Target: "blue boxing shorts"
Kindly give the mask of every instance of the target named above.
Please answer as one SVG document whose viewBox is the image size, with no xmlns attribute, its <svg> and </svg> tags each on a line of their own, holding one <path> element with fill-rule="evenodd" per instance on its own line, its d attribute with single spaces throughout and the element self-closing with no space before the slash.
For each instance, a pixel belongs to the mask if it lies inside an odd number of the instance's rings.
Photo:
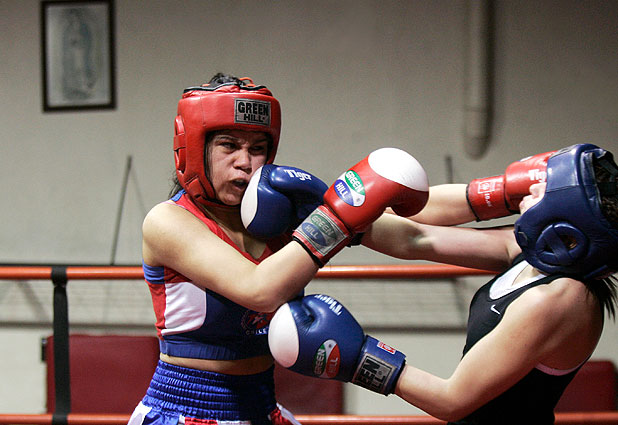
<svg viewBox="0 0 618 425">
<path fill-rule="evenodd" d="M 134 411 L 127 425 L 174 425 L 178 424 L 193 425 L 300 425 L 290 412 L 275 403 L 273 369 L 253 375 L 228 375 L 186 368 L 159 361 L 155 372 L 146 394 Z"/>
</svg>

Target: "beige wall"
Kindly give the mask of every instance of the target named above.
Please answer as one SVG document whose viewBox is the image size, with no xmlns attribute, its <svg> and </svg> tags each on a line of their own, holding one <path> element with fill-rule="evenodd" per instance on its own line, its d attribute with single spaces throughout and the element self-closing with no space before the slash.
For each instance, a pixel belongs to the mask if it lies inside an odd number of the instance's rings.
<svg viewBox="0 0 618 425">
<path fill-rule="evenodd" d="M 110 111 L 43 113 L 41 105 L 40 2 L 33 0 L 0 0 L 0 172 L 4 201 L 0 210 L 0 263 L 109 263 L 125 162 L 132 155 L 133 163 L 119 235 L 116 263 L 137 265 L 140 261 L 140 224 L 146 210 L 167 195 L 172 168 L 171 135 L 176 102 L 184 87 L 205 82 L 217 70 L 250 77 L 272 89 L 283 106 L 283 129 L 277 163 L 302 167 L 329 181 L 375 148 L 386 146 L 402 147 L 424 164 L 432 184 L 447 182 L 447 157 L 453 158 L 453 176 L 458 181 L 499 173 L 511 162 L 524 156 L 580 142 L 592 142 L 614 151 L 618 148 L 618 33 L 618 3 L 603 1 L 496 1 L 495 48 L 495 117 L 491 143 L 482 159 L 468 158 L 463 146 L 467 0 L 408 1 L 343 1 L 115 0 L 118 107 Z M 417 333 L 383 333 L 393 323 L 375 312 L 391 306 L 388 296 L 376 306 L 363 302 L 364 287 L 351 291 L 333 286 L 318 286 L 319 290 L 339 293 L 368 326 L 408 353 L 411 362 L 445 377 L 455 368 L 464 338 L 460 332 L 431 332 L 431 326 L 460 327 L 463 318 L 439 315 L 436 310 L 456 311 L 478 283 L 473 280 L 453 286 L 448 282 L 436 283 L 434 291 L 408 284 L 387 288 L 394 299 L 405 290 L 410 304 L 393 311 L 411 328 L 422 330 Z M 39 337 L 50 333 L 51 299 L 49 287 L 38 283 L 0 282 L 0 359 L 3 381 L 14 385 L 0 385 L 0 412 L 38 413 L 44 411 L 44 368 L 39 359 Z M 102 282 L 98 285 L 75 288 L 70 297 L 72 322 L 113 332 L 119 317 L 138 326 L 138 332 L 149 332 L 152 320 L 146 288 Z M 383 398 L 349 386 L 347 404 L 350 413 L 370 414 L 416 412 L 393 397 Z M 333 260 L 333 264 L 395 262 L 360 248 L 347 250 Z M 595 356 L 618 358 L 616 325 L 610 322 Z"/>
</svg>

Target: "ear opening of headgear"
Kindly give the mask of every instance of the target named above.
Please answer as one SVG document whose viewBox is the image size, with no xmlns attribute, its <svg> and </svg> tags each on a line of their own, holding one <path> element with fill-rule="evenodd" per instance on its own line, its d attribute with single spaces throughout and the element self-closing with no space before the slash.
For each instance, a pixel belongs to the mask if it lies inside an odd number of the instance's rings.
<svg viewBox="0 0 618 425">
<path fill-rule="evenodd" d="M 515 235 L 526 260 L 541 271 L 552 274 L 558 273 L 580 279 L 600 278 L 618 269 L 618 232 L 602 213 L 601 198 L 605 184 L 598 185 L 595 177 L 594 162 L 606 163 L 604 167 L 609 169 L 615 183 L 618 174 L 618 169 L 613 162 L 611 153 L 591 144 L 578 144 L 559 150 L 547 160 L 547 184 L 544 196 L 539 202 L 523 213 L 515 223 Z M 614 194 L 616 190 L 614 182 Z"/>
<path fill-rule="evenodd" d="M 273 96 L 270 90 L 262 85 L 256 85 L 250 78 L 242 78 L 236 81 L 190 87 L 185 89 L 179 102 L 174 125 L 174 153 L 176 172 L 179 183 L 192 199 L 200 204 L 224 206 L 218 199 L 206 171 L 206 138 L 210 132 L 227 129 L 262 132 L 268 134 L 272 142 L 269 148 L 266 163 L 273 163 L 279 143 L 281 124 L 281 112 L 279 102 Z"/>
</svg>

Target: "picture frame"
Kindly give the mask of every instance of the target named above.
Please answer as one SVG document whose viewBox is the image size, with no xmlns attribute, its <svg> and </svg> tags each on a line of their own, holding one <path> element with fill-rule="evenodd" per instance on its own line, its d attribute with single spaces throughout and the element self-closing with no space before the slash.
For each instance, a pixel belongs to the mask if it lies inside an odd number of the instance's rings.
<svg viewBox="0 0 618 425">
<path fill-rule="evenodd" d="M 114 0 L 46 0 L 41 2 L 41 23 L 43 112 L 105 109 L 116 109 L 114 25 Z"/>
</svg>

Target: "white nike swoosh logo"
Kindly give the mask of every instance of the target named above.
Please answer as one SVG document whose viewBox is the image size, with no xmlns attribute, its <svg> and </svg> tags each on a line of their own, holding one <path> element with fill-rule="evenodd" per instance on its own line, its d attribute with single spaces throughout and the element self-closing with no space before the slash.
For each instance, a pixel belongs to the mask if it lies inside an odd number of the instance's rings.
<svg viewBox="0 0 618 425">
<path fill-rule="evenodd" d="M 498 314 L 498 315 L 502 315 L 501 314 L 499 311 L 495 309 L 495 304 L 491 306 L 490 310 Z"/>
</svg>

